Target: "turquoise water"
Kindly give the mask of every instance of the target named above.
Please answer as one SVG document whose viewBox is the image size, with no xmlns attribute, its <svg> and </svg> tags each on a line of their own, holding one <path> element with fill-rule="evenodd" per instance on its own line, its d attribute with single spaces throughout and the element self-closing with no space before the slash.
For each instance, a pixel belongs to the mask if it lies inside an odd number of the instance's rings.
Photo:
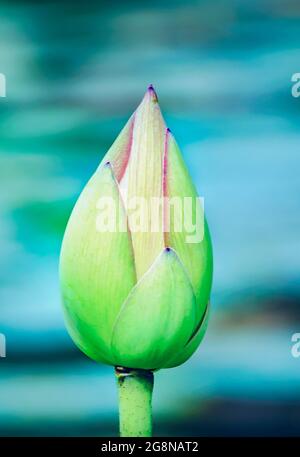
<svg viewBox="0 0 300 457">
<path fill-rule="evenodd" d="M 300 52 L 299 48 L 300 8 L 297 1 L 210 1 L 120 2 L 97 2 L 68 4 L 64 2 L 22 2 L 14 0 L 2 4 L 0 16 L 0 72 L 6 75 L 7 97 L 0 99 L 0 167 L 1 187 L 0 210 L 0 332 L 6 334 L 7 357 L 0 360 L 0 435 L 94 435 L 117 434 L 117 401 L 112 369 L 89 361 L 74 346 L 65 329 L 61 313 L 57 271 L 58 258 L 63 231 L 72 207 L 85 183 L 151 83 L 156 87 L 164 115 L 179 144 L 205 205 L 214 243 L 215 271 L 212 299 L 212 315 L 207 336 L 196 355 L 182 367 L 157 373 L 154 403 L 156 434 L 216 435 L 239 434 L 300 435 L 300 360 L 291 357 L 291 335 L 300 331 L 299 284 L 300 256 L 299 222 L 300 166 L 299 99 L 291 97 L 291 74 L 299 72 Z"/>
</svg>

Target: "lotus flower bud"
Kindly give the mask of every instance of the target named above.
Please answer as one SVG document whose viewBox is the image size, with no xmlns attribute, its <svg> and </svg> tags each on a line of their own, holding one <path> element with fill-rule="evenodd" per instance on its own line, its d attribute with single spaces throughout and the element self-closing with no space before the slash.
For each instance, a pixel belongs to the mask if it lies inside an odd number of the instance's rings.
<svg viewBox="0 0 300 457">
<path fill-rule="evenodd" d="M 66 322 L 70 334 L 77 346 L 92 359 L 111 365 L 150 370 L 177 366 L 189 358 L 201 342 L 207 325 L 209 300 L 212 278 L 212 250 L 208 227 L 196 191 L 172 134 L 165 126 L 154 89 L 150 85 L 141 103 L 108 151 L 100 165 L 83 190 L 72 212 L 65 231 L 60 260 L 60 277 Z M 113 208 L 106 212 L 106 222 L 102 219 L 107 201 Z M 192 219 L 188 228 L 186 222 L 186 206 Z M 171 202 L 182 203 L 178 211 Z M 144 208 L 137 211 L 137 203 Z M 191 202 L 184 207 L 184 201 Z M 153 212 L 154 202 L 158 203 Z"/>
</svg>

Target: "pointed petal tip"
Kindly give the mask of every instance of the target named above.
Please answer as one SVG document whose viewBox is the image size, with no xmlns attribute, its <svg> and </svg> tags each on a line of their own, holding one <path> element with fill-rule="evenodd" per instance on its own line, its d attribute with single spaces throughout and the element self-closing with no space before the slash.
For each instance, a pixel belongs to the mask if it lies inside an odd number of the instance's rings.
<svg viewBox="0 0 300 457">
<path fill-rule="evenodd" d="M 153 100 L 157 102 L 158 100 L 157 94 L 152 84 L 151 84 L 148 86 L 147 93 L 149 93 Z"/>
<path fill-rule="evenodd" d="M 107 171 L 109 174 L 113 174 L 113 170 L 112 163 L 110 161 L 106 161 L 103 166 L 103 170 Z"/>
<path fill-rule="evenodd" d="M 170 246 L 166 246 L 164 249 L 164 253 L 168 255 L 175 255 L 175 252 Z"/>
<path fill-rule="evenodd" d="M 97 171 L 104 173 L 109 180 L 111 179 L 115 180 L 116 179 L 114 173 L 113 166 L 111 162 L 112 161 L 107 161 L 97 169 L 99 170 Z"/>
<path fill-rule="evenodd" d="M 166 140 L 166 144 L 171 145 L 175 143 L 176 143 L 176 141 L 173 133 L 170 128 L 167 128 L 166 131 L 165 136 Z"/>
<path fill-rule="evenodd" d="M 174 137 L 170 129 L 171 128 L 166 128 L 165 133 L 165 158 L 166 156 L 165 170 L 167 170 L 167 158 L 169 145 L 174 139 Z"/>
</svg>

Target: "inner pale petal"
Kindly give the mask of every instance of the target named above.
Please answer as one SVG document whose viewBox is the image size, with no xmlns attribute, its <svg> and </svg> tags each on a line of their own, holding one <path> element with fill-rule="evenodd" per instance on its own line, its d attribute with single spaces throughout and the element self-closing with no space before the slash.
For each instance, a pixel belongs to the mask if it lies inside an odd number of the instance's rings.
<svg viewBox="0 0 300 457">
<path fill-rule="evenodd" d="M 126 169 L 119 182 L 121 194 L 128 212 L 129 226 L 132 233 L 132 239 L 136 265 L 137 277 L 141 277 L 148 269 L 164 247 L 164 238 L 162 228 L 162 206 L 157 206 L 158 211 L 153 211 L 153 205 L 161 200 L 163 193 L 163 160 L 165 144 L 165 137 L 166 127 L 159 108 L 156 95 L 153 89 L 149 88 L 142 102 L 135 113 L 130 152 Z"/>
</svg>

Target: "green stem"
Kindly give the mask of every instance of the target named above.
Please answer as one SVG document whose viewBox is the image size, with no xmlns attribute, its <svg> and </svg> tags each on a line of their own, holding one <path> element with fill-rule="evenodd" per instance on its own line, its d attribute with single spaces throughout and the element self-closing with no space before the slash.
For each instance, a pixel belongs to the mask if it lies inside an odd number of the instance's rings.
<svg viewBox="0 0 300 457">
<path fill-rule="evenodd" d="M 151 404 L 152 400 L 153 382 L 154 379 L 152 371 L 133 369 L 129 369 L 117 366 L 115 370 L 117 378 L 119 397 L 119 415 L 120 437 L 148 437 L 152 436 L 152 411 Z"/>
</svg>

